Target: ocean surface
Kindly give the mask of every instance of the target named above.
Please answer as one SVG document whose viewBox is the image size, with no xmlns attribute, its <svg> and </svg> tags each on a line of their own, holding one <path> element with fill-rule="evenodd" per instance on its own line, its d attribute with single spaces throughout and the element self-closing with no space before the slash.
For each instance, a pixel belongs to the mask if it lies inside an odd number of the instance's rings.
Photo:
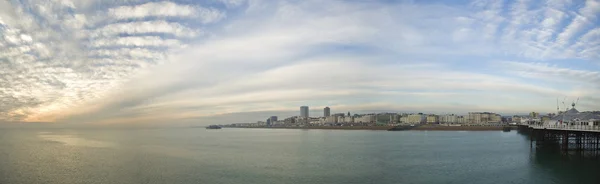
<svg viewBox="0 0 600 184">
<path fill-rule="evenodd" d="M 31 128 L 0 128 L 0 184 L 63 183 L 164 183 L 259 184 L 271 183 L 284 184 L 324 183 L 331 184 L 441 183 L 475 183 L 479 184 L 536 183 L 542 184 L 563 183 L 600 183 L 600 162 L 597 157 L 531 149 L 528 138 L 514 131 L 506 133 L 498 131 L 479 132 L 457 131 L 413 131 L 397 132 L 358 130 L 296 130 L 274 129 L 233 129 L 207 130 L 203 128 L 78 128 L 74 129 L 52 128 L 45 129 Z"/>
</svg>

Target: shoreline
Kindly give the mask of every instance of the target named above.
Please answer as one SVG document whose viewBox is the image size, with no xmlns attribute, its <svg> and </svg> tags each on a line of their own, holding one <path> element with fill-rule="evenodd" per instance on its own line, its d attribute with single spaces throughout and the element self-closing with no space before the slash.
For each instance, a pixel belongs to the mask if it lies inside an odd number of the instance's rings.
<svg viewBox="0 0 600 184">
<path fill-rule="evenodd" d="M 410 130 L 423 131 L 501 131 L 503 130 L 505 126 L 433 126 L 423 125 L 425 126 L 420 126 Z M 511 130 L 516 130 L 516 127 L 511 126 L 507 126 L 511 128 Z"/>
<path fill-rule="evenodd" d="M 398 130 L 401 131 L 503 131 L 504 126 L 440 126 L 424 125 L 419 126 L 415 126 L 414 128 L 410 128 L 405 130 Z M 397 126 L 322 126 L 300 127 L 267 127 L 261 126 L 263 127 L 223 127 L 226 128 L 243 128 L 266 129 L 304 129 L 308 130 L 312 129 L 323 130 L 370 130 L 387 131 L 396 127 Z M 512 126 L 508 126 L 512 130 L 516 130 L 516 127 Z"/>
<path fill-rule="evenodd" d="M 240 128 L 261 129 L 304 129 L 308 130 L 312 129 L 323 130 L 381 130 L 385 131 L 390 129 L 394 127 L 392 126 L 321 126 L 301 127 L 266 127 L 262 126 L 264 127 L 223 127 L 226 128 Z"/>
</svg>

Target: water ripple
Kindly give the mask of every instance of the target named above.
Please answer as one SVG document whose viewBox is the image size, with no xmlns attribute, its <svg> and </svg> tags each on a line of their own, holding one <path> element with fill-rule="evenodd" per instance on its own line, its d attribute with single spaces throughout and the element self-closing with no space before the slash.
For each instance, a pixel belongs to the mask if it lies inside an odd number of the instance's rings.
<svg viewBox="0 0 600 184">
<path fill-rule="evenodd" d="M 115 143 L 108 142 L 88 139 L 82 138 L 75 135 L 69 135 L 53 134 L 49 132 L 38 132 L 38 137 L 44 140 L 54 142 L 60 143 L 69 146 L 94 147 L 99 148 L 114 147 Z"/>
</svg>

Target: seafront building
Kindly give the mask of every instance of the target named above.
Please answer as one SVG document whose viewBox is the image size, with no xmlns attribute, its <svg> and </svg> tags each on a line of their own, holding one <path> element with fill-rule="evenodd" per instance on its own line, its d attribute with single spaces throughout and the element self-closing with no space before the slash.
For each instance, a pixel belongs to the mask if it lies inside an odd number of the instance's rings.
<svg viewBox="0 0 600 184">
<path fill-rule="evenodd" d="M 447 115 L 442 115 L 440 116 L 440 120 L 439 122 L 443 124 L 454 124 L 458 123 L 458 116 L 457 116 L 453 114 L 445 114 Z"/>
<path fill-rule="evenodd" d="M 468 118 L 464 116 L 457 116 L 457 123 L 460 124 L 466 124 L 468 120 Z"/>
<path fill-rule="evenodd" d="M 354 117 L 352 116 L 339 116 L 338 119 L 338 123 L 354 123 Z"/>
<path fill-rule="evenodd" d="M 403 124 L 407 124 L 408 122 L 408 115 L 401 115 L 400 118 L 400 123 Z"/>
<path fill-rule="evenodd" d="M 469 112 L 468 115 L 468 123 L 471 124 L 481 125 L 482 124 L 494 124 L 501 123 L 501 117 L 499 114 L 488 112 Z"/>
<path fill-rule="evenodd" d="M 311 124 L 320 124 L 324 121 L 323 119 L 325 118 L 315 117 L 310 117 L 306 120 Z"/>
<path fill-rule="evenodd" d="M 514 117 L 513 115 L 511 122 L 516 123 L 521 123 L 521 119 L 523 119 L 519 116 L 515 115 Z"/>
<path fill-rule="evenodd" d="M 292 116 L 294 117 L 291 117 L 284 119 L 284 124 L 295 124 L 297 121 L 297 116 Z"/>
<path fill-rule="evenodd" d="M 301 106 L 300 109 L 300 116 L 304 118 L 309 118 L 309 107 L 307 106 Z"/>
<path fill-rule="evenodd" d="M 330 109 L 329 107 L 325 107 L 324 110 L 324 117 L 326 117 L 330 116 L 330 112 L 331 114 Z"/>
<path fill-rule="evenodd" d="M 375 123 L 376 121 L 376 115 L 372 114 L 366 114 L 368 115 L 364 115 L 357 117 L 354 118 L 354 122 L 357 123 Z"/>
<path fill-rule="evenodd" d="M 338 117 L 336 116 L 328 116 L 324 117 L 325 119 L 325 123 L 338 123 Z"/>
<path fill-rule="evenodd" d="M 426 119 L 425 115 L 424 115 L 420 113 L 418 114 L 411 114 L 407 116 L 407 122 L 405 123 L 414 124 L 418 124 L 423 123 L 427 120 Z"/>
<path fill-rule="evenodd" d="M 426 116 L 426 122 L 429 124 L 435 124 L 439 123 L 439 116 L 438 116 L 434 114 L 430 114 Z"/>
<path fill-rule="evenodd" d="M 396 113 L 397 114 L 391 114 L 389 119 L 391 120 L 388 122 L 393 123 L 397 123 L 401 121 L 400 118 L 401 120 L 401 115 Z"/>
</svg>

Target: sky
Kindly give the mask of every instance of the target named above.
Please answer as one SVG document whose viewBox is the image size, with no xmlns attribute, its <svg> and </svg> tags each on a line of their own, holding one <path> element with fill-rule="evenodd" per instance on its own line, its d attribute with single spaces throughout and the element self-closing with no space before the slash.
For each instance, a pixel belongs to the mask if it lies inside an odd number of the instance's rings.
<svg viewBox="0 0 600 184">
<path fill-rule="evenodd" d="M 150 123 L 207 123 L 254 122 L 272 115 L 285 116 L 299 115 L 299 105 L 311 106 L 311 116 L 322 116 L 322 107 L 329 106 L 333 112 L 410 112 L 466 114 L 471 111 L 489 111 L 509 115 L 530 112 L 556 112 L 557 98 L 561 109 L 579 98 L 578 110 L 600 110 L 600 0 L 537 1 L 529 0 L 506 1 L 488 0 L 427 1 L 359 0 L 192 0 L 166 1 L 132 0 L 0 0 L 0 122 L 53 122 L 93 124 Z"/>
</svg>

